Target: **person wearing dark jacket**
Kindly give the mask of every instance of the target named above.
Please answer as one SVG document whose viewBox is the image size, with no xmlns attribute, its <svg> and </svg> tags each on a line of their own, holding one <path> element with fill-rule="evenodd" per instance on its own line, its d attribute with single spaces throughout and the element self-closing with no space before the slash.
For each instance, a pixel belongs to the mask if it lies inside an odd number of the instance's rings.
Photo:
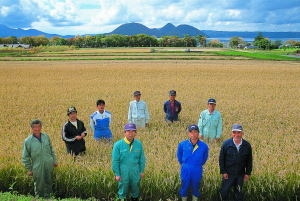
<svg viewBox="0 0 300 201">
<path fill-rule="evenodd" d="M 81 153 L 81 152 L 85 153 L 86 150 L 84 137 L 87 135 L 86 129 L 83 122 L 77 119 L 77 111 L 75 107 L 69 107 L 67 111 L 67 114 L 69 118 L 67 122 L 63 125 L 62 130 L 62 138 L 66 145 L 67 151 L 70 154 L 75 155 L 75 157 Z"/>
<path fill-rule="evenodd" d="M 181 111 L 181 103 L 179 101 L 175 100 L 176 96 L 176 92 L 175 90 L 171 90 L 169 93 L 169 96 L 170 100 L 166 101 L 164 104 L 164 109 L 163 107 L 165 114 L 166 112 L 166 116 L 165 120 L 168 122 L 178 121 L 178 116 Z"/>
<path fill-rule="evenodd" d="M 242 138 L 243 134 L 243 128 L 240 124 L 235 124 L 232 128 L 232 138 L 224 141 L 220 151 L 219 160 L 220 173 L 222 176 L 222 186 L 220 190 L 220 195 L 221 193 L 222 200 L 229 200 L 229 193 L 232 186 L 234 186 L 234 192 L 235 196 L 234 200 L 238 201 L 242 201 L 242 190 L 243 182 L 248 180 L 250 177 L 252 169 L 252 149 L 250 143 Z"/>
</svg>

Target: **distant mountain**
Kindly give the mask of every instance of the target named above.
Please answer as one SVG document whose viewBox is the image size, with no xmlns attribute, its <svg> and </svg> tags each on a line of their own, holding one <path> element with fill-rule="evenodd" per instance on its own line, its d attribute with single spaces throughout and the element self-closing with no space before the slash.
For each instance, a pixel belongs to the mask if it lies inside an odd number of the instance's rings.
<svg viewBox="0 0 300 201">
<path fill-rule="evenodd" d="M 257 36 L 258 36 L 259 31 L 255 32 L 250 32 L 232 31 L 223 31 L 205 30 L 201 30 L 212 38 L 231 38 L 235 36 L 241 37 L 244 38 L 254 38 Z M 270 38 L 300 38 L 300 32 L 261 32 L 263 36 L 263 37 Z"/>
<path fill-rule="evenodd" d="M 74 38 L 74 35 L 69 35 L 63 36 L 56 34 L 50 34 L 36 30 L 37 29 L 30 29 L 26 30 L 18 28 L 19 29 L 13 29 L 1 24 L 0 25 L 0 37 L 5 38 L 10 36 L 14 36 L 18 38 L 25 37 L 36 36 L 43 35 L 48 38 L 55 36 L 66 38 Z"/>
<path fill-rule="evenodd" d="M 166 36 L 173 36 L 175 35 L 181 38 L 183 38 L 185 34 L 189 34 L 191 36 L 196 36 L 200 34 L 203 36 L 209 37 L 208 35 L 196 28 L 192 26 L 188 25 L 180 25 L 176 27 L 173 24 L 169 23 L 167 24 L 163 27 L 159 29 L 160 28 L 153 28 L 151 29 L 139 23 L 128 23 L 120 26 L 113 31 L 109 33 L 104 34 L 107 35 L 114 34 L 127 35 L 131 35 L 144 34 L 152 36 L 157 36 L 155 37 L 159 38 L 165 35 Z"/>
<path fill-rule="evenodd" d="M 214 38 L 231 38 L 237 36 L 244 38 L 255 38 L 259 32 L 254 32 L 228 31 L 200 30 L 192 26 L 188 25 L 181 25 L 177 26 L 177 27 L 170 23 L 167 24 L 161 28 L 149 28 L 141 24 L 137 23 L 128 23 L 120 26 L 113 31 L 109 33 L 105 33 L 105 35 L 115 34 L 126 35 L 130 35 L 145 34 L 159 38 L 163 36 L 171 36 L 175 35 L 181 38 L 183 38 L 185 34 L 189 34 L 191 36 L 197 36 L 199 33 L 203 36 Z M 66 39 L 75 37 L 75 35 L 67 35 L 63 36 L 56 34 L 51 34 L 47 33 L 34 29 L 30 29 L 26 30 L 18 28 L 19 29 L 13 29 L 6 26 L 0 24 L 0 37 L 5 38 L 10 36 L 14 36 L 18 38 L 25 36 L 36 36 L 43 35 L 49 38 L 56 36 L 61 37 Z M 300 32 L 262 32 L 262 36 L 269 38 L 300 38 Z M 91 35 L 98 35 L 96 34 L 86 34 L 82 36 Z"/>
</svg>

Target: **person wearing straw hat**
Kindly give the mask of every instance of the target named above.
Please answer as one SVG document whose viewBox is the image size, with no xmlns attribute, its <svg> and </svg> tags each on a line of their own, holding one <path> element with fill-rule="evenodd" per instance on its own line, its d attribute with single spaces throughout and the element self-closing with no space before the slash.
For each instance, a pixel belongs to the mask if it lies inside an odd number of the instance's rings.
<svg viewBox="0 0 300 201">
<path fill-rule="evenodd" d="M 242 192 L 243 182 L 249 180 L 251 174 L 252 168 L 252 149 L 250 143 L 242 138 L 243 134 L 243 128 L 240 124 L 236 124 L 232 126 L 232 138 L 229 139 L 223 142 L 220 152 L 219 159 L 220 174 L 222 175 L 222 186 L 220 190 L 220 195 L 221 193 L 222 200 L 229 200 L 229 194 L 230 190 L 234 185 L 234 193 L 235 197 L 234 200 L 238 201 L 242 201 Z"/>
<path fill-rule="evenodd" d="M 178 146 L 177 153 L 178 162 L 179 162 L 181 166 L 180 173 L 181 183 L 180 192 L 179 192 L 182 198 L 182 201 L 186 201 L 189 193 L 190 188 L 192 188 L 192 201 L 198 201 L 200 194 L 200 184 L 202 179 L 202 175 L 203 169 L 202 167 L 206 162 L 208 158 L 208 152 L 209 152 L 207 144 L 199 140 L 199 130 L 198 126 L 193 124 L 188 127 L 189 137 L 190 139 L 180 142 Z"/>
<path fill-rule="evenodd" d="M 142 144 L 139 140 L 135 139 L 136 133 L 136 125 L 132 123 L 126 124 L 124 129 L 125 131 L 125 137 L 114 144 L 112 154 L 112 169 L 115 175 L 115 178 L 118 182 L 118 191 L 119 199 L 123 200 L 127 197 L 129 188 L 131 192 L 131 201 L 138 201 L 138 197 L 140 196 L 139 186 L 140 184 L 140 180 L 144 177 L 145 161 L 146 161 Z"/>
</svg>

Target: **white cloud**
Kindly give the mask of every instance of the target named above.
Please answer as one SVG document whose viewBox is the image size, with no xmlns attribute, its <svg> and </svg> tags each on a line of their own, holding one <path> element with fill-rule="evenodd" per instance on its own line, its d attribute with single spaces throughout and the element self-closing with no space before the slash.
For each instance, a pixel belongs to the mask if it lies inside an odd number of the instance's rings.
<svg viewBox="0 0 300 201">
<path fill-rule="evenodd" d="M 180 24 L 188 24 L 200 29 L 210 30 L 265 31 L 300 31 L 300 5 L 299 0 L 290 0 L 286 1 L 278 0 L 205 0 L 120 0 L 22 0 L 15 1 L 7 0 L 1 0 L 0 5 L 0 24 L 4 24 L 12 28 L 17 28 L 30 27 L 46 32 L 50 31 L 60 34 L 88 34 L 108 32 L 112 31 L 120 25 L 126 23 L 135 22 L 143 24 L 151 28 L 159 28 L 168 23 L 173 23 L 176 27 Z"/>
</svg>

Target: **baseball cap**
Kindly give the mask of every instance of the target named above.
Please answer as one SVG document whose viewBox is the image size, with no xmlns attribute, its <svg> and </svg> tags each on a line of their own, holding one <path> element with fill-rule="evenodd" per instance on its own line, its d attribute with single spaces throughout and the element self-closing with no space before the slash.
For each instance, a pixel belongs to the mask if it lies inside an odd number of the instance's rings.
<svg viewBox="0 0 300 201">
<path fill-rule="evenodd" d="M 208 100 L 208 104 L 212 103 L 215 104 L 216 104 L 216 100 L 211 98 L 211 99 Z"/>
<path fill-rule="evenodd" d="M 176 91 L 174 90 L 170 90 L 169 95 L 174 96 L 172 95 L 176 96 Z"/>
<path fill-rule="evenodd" d="M 189 126 L 188 129 L 189 133 L 191 130 L 195 130 L 199 131 L 199 127 L 197 125 L 193 124 Z"/>
<path fill-rule="evenodd" d="M 125 131 L 130 130 L 136 130 L 136 125 L 133 123 L 127 123 L 124 128 Z"/>
<path fill-rule="evenodd" d="M 67 115 L 68 115 L 73 112 L 77 112 L 76 108 L 74 107 L 69 107 L 67 111 Z"/>
<path fill-rule="evenodd" d="M 140 91 L 135 91 L 133 95 L 135 96 L 140 95 L 141 95 Z"/>
<path fill-rule="evenodd" d="M 243 127 L 239 124 L 236 124 L 232 126 L 232 131 L 243 131 Z"/>
</svg>

